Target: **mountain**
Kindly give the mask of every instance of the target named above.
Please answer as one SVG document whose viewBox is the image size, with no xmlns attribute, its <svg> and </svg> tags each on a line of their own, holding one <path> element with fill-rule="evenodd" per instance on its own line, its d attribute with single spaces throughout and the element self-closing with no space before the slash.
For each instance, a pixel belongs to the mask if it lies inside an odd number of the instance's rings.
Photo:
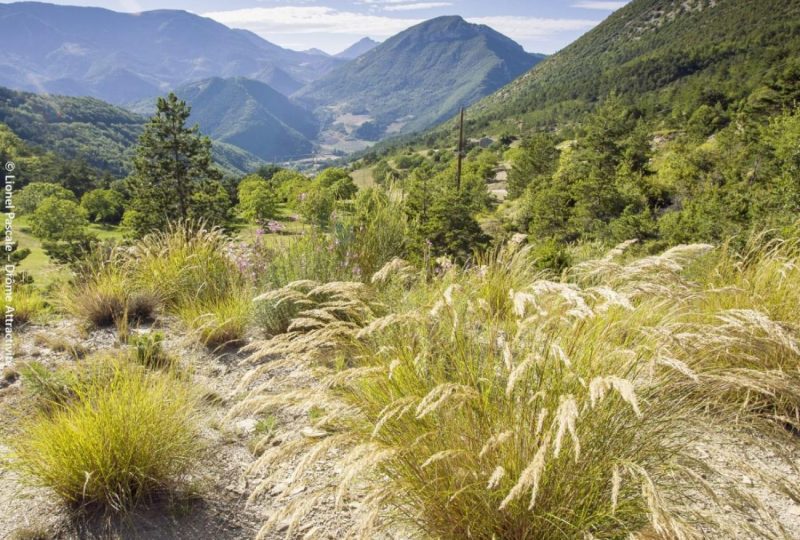
<svg viewBox="0 0 800 540">
<path fill-rule="evenodd" d="M 368 37 L 365 37 L 334 56 L 337 58 L 348 60 L 353 60 L 359 57 L 378 46 L 380 43 Z"/>
<path fill-rule="evenodd" d="M 531 129 L 560 124 L 579 118 L 612 93 L 619 94 L 647 116 L 660 119 L 666 127 L 679 126 L 703 103 L 728 108 L 752 106 L 752 101 L 763 99 L 770 91 L 763 85 L 787 66 L 800 50 L 800 0 L 765 0 L 757 2 L 738 0 L 634 0 L 589 32 L 506 87 L 475 105 L 469 112 L 469 128 L 473 135 L 489 132 L 518 131 L 520 126 Z M 452 134 L 452 123 L 444 127 Z"/>
<path fill-rule="evenodd" d="M 316 48 L 311 48 L 304 51 L 301 51 L 306 54 L 318 56 L 329 57 L 332 56 L 320 49 Z"/>
<path fill-rule="evenodd" d="M 238 147 L 266 161 L 280 161 L 299 156 L 306 156 L 313 151 L 315 145 L 311 142 L 317 135 L 320 126 L 312 113 L 292 103 L 282 94 L 263 83 L 243 78 L 220 79 L 212 78 L 180 87 L 174 92 L 193 108 L 189 123 L 198 123 L 202 132 L 215 140 Z"/>
<path fill-rule="evenodd" d="M 40 152 L 50 152 L 63 158 L 85 160 L 88 165 L 118 177 L 126 176 L 130 171 L 130 161 L 140 134 L 147 119 L 143 116 L 94 98 L 51 95 L 44 96 L 0 87 L 0 122 L 24 142 Z M 228 174 L 242 174 L 253 170 L 264 163 L 262 159 L 232 144 L 213 140 L 214 160 Z"/>
<path fill-rule="evenodd" d="M 98 8 L 63 6 L 32 2 L 0 4 L 0 26 L 14 29 L 14 39 L 7 39 L 0 51 L 0 85 L 29 91 L 91 96 L 119 104 L 157 95 L 188 82 L 216 76 L 226 77 L 245 76 L 271 84 L 280 89 L 292 90 L 315 79 L 341 64 L 343 60 L 284 49 L 244 30 L 233 30 L 217 22 L 184 11 L 160 10 L 134 14 L 116 12 Z"/>
<path fill-rule="evenodd" d="M 542 59 L 541 55 L 529 54 L 517 43 L 486 26 L 469 24 L 460 17 L 440 17 L 420 24 L 400 33 L 299 91 L 294 97 L 311 107 L 319 109 L 329 115 L 331 125 L 357 122 L 361 130 L 366 123 L 373 136 L 424 129 L 454 114 L 460 106 L 469 104 L 495 91 L 528 70 Z"/>
</svg>

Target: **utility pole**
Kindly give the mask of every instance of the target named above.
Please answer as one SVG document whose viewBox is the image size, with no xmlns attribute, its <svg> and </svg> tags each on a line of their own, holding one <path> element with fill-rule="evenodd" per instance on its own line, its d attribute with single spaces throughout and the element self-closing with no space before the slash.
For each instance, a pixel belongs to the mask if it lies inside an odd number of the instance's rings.
<svg viewBox="0 0 800 540">
<path fill-rule="evenodd" d="M 464 155 L 464 122 L 465 110 L 463 106 L 460 111 L 460 116 L 459 139 L 458 146 L 457 165 L 456 182 L 457 188 L 460 192 L 461 185 L 462 167 L 462 162 Z"/>
</svg>

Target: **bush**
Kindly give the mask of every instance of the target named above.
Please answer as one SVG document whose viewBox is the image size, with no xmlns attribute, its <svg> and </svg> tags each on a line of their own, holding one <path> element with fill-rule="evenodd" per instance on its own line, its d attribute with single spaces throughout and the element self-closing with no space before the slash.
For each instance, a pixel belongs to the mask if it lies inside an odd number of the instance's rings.
<svg viewBox="0 0 800 540">
<path fill-rule="evenodd" d="M 149 368 L 155 369 L 170 368 L 174 363 L 173 358 L 164 351 L 163 347 L 164 335 L 160 332 L 154 332 L 145 334 L 131 335 L 128 340 L 128 344 L 132 349 L 132 358 L 139 364 Z"/>
<path fill-rule="evenodd" d="M 250 175 L 240 182 L 238 187 L 239 209 L 243 217 L 249 221 L 256 223 L 264 222 L 276 216 L 278 199 L 268 181 L 255 175 Z"/>
<path fill-rule="evenodd" d="M 129 321 L 140 322 L 151 318 L 158 308 L 178 317 L 192 330 L 196 330 L 204 343 L 216 345 L 241 338 L 249 321 L 251 285 L 235 261 L 234 246 L 219 228 L 205 229 L 200 223 L 181 223 L 172 225 L 167 231 L 149 235 L 125 249 L 97 250 L 79 267 L 77 279 L 65 292 L 62 304 L 67 311 L 97 326 L 118 324 L 122 332 Z"/>
<path fill-rule="evenodd" d="M 208 346 L 217 346 L 242 339 L 250 318 L 251 300 L 251 286 L 234 260 L 234 248 L 229 239 L 218 229 L 204 229 L 201 225 L 175 224 L 166 232 L 149 235 L 134 245 L 132 255 L 134 279 L 142 289 L 154 290 L 166 305 L 168 311 L 174 314 Z"/>
<path fill-rule="evenodd" d="M 194 469 L 199 453 L 196 400 L 190 389 L 175 379 L 162 374 L 152 375 L 140 368 L 118 361 L 108 380 L 89 379 L 74 385 L 74 399 L 49 411 L 44 411 L 23 422 L 20 433 L 10 441 L 12 452 L 11 467 L 35 483 L 51 489 L 67 503 L 112 512 L 127 512 L 141 503 L 175 490 Z"/>
<path fill-rule="evenodd" d="M 19 371 L 24 387 L 28 393 L 32 395 L 42 409 L 57 405 L 63 405 L 74 397 L 74 388 L 77 383 L 77 378 L 74 372 L 69 370 L 52 371 L 40 363 L 35 361 L 24 364 Z"/>
<path fill-rule="evenodd" d="M 137 286 L 143 290 L 154 291 L 171 311 L 185 303 L 214 302 L 223 299 L 244 286 L 244 278 L 231 257 L 232 247 L 229 240 L 219 228 L 205 229 L 200 221 L 171 224 L 167 231 L 148 235 L 134 245 L 128 259 L 132 264 L 132 276 Z"/>
<path fill-rule="evenodd" d="M 85 209 L 89 219 L 94 222 L 107 223 L 118 223 L 122 217 L 124 210 L 124 201 L 123 197 L 119 192 L 108 189 L 95 189 L 84 194 L 81 199 L 81 207 Z"/>
<path fill-rule="evenodd" d="M 251 317 L 252 299 L 247 290 L 232 292 L 230 296 L 210 301 L 186 302 L 177 308 L 177 315 L 188 329 L 197 335 L 199 341 L 205 345 L 213 348 L 235 343 L 239 341 L 244 337 Z"/>
</svg>

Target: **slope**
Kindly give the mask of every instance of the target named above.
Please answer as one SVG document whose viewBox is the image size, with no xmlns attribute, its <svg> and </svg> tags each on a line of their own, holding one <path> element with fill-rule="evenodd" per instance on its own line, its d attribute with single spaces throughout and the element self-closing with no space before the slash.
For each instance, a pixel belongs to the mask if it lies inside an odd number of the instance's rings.
<svg viewBox="0 0 800 540">
<path fill-rule="evenodd" d="M 764 82 L 773 78 L 800 49 L 800 0 L 766 0 L 758 2 L 739 0 L 634 0 L 591 31 L 514 82 L 476 105 L 470 113 L 472 132 L 517 130 L 520 125 L 535 128 L 560 124 L 579 117 L 613 92 L 622 96 L 649 117 L 661 119 L 665 127 L 679 127 L 701 103 L 744 103 Z"/>
<path fill-rule="evenodd" d="M 45 96 L 12 90 L 0 87 L 0 124 L 5 124 L 12 133 L 39 153 L 48 152 L 69 160 L 84 160 L 89 166 L 105 171 L 117 177 L 122 177 L 130 173 L 130 159 L 147 118 L 94 98 L 83 98 L 51 95 Z M 214 141 L 214 159 L 223 171 L 229 174 L 239 174 L 250 171 L 262 164 L 263 160 L 236 146 Z"/>
<path fill-rule="evenodd" d="M 278 88 L 293 89 L 318 77 L 340 64 L 341 60 L 283 49 L 247 31 L 231 29 L 217 22 L 184 11 L 162 10 L 139 13 L 120 13 L 104 9 L 55 5 L 32 2 L 0 4 L 0 25 L 8 31 L 0 56 L 0 85 L 30 91 L 92 96 L 120 104 L 160 94 L 165 90 L 193 81 L 214 76 L 245 76 L 275 83 Z"/>
<path fill-rule="evenodd" d="M 292 103 L 283 95 L 263 83 L 243 78 L 222 79 L 214 78 L 183 86 L 176 90 L 177 95 L 192 106 L 192 115 L 189 122 L 198 122 L 202 132 L 216 140 L 236 146 L 266 161 L 278 161 L 309 154 L 314 150 L 312 140 L 318 133 L 318 124 L 312 113 Z"/>
<path fill-rule="evenodd" d="M 527 53 L 518 44 L 486 26 L 469 24 L 460 17 L 439 17 L 413 27 L 389 39 L 363 55 L 303 89 L 294 96 L 310 106 L 326 110 L 332 117 L 332 123 L 337 122 L 339 117 L 349 114 L 368 118 L 383 133 L 407 132 L 426 128 L 452 114 L 462 105 L 469 104 L 501 87 L 536 64 L 543 57 Z"/>
<path fill-rule="evenodd" d="M 363 38 L 346 49 L 334 55 L 337 58 L 348 60 L 353 60 L 359 57 L 373 49 L 380 44 L 380 43 L 368 37 Z"/>
</svg>

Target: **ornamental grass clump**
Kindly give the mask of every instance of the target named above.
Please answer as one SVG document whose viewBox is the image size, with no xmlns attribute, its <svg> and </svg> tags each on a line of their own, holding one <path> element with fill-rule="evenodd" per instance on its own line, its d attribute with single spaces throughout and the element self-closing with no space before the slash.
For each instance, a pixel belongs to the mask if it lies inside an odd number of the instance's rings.
<svg viewBox="0 0 800 540">
<path fill-rule="evenodd" d="M 69 398 L 60 403 L 53 402 L 22 422 L 18 433 L 9 440 L 11 450 L 10 465 L 29 482 L 52 490 L 65 502 L 76 507 L 114 513 L 130 511 L 138 505 L 179 490 L 196 469 L 200 450 L 197 401 L 193 392 L 185 383 L 163 373 L 155 374 L 126 361 L 106 359 L 102 377 L 76 377 L 71 379 Z"/>
<path fill-rule="evenodd" d="M 78 270 L 77 274 L 73 281 L 64 291 L 61 297 L 61 306 L 64 311 L 96 327 L 104 327 L 116 324 L 122 320 L 140 322 L 152 319 L 162 303 L 154 289 L 140 286 L 135 280 L 131 271 L 133 267 L 127 252 L 120 248 L 114 248 L 110 250 L 98 250 L 89 257 Z"/>
<path fill-rule="evenodd" d="M 420 537 L 538 539 L 735 537 L 740 534 L 779 539 L 784 532 L 756 498 L 742 498 L 730 484 L 709 482 L 717 473 L 694 453 L 696 445 L 708 437 L 708 425 L 734 432 L 770 429 L 737 399 L 720 399 L 715 377 L 744 391 L 759 375 L 705 362 L 703 353 L 687 349 L 680 355 L 665 335 L 680 339 L 675 329 L 698 319 L 697 308 L 718 290 L 707 290 L 706 274 L 712 246 L 679 246 L 659 255 L 620 264 L 625 245 L 601 260 L 586 262 L 555 281 L 528 269 L 526 252 L 513 250 L 484 259 L 482 264 L 398 289 L 394 301 L 361 284 L 329 284 L 359 316 L 316 312 L 305 305 L 284 333 L 250 346 L 255 367 L 242 381 L 243 390 L 276 366 L 306 365 L 320 376 L 320 386 L 280 396 L 258 386 L 230 414 L 262 412 L 282 403 L 292 407 L 324 406 L 325 414 L 313 421 L 319 437 L 301 439 L 263 453 L 251 468 L 257 473 L 272 472 L 253 494 L 254 499 L 280 481 L 303 486 L 303 474 L 333 447 L 343 449 L 340 479 L 331 490 L 337 504 L 346 505 L 351 497 L 362 501 L 355 533 L 367 539 L 387 530 Z M 262 528 L 262 537 L 285 519 L 296 525 L 314 501 L 332 495 L 322 491 L 289 503 Z M 273 467 L 290 453 L 303 454 L 298 466 L 282 480 Z M 720 313 L 718 330 L 735 336 L 742 314 Z M 774 354 L 774 346 L 747 351 L 747 355 Z M 778 335 L 772 325 L 762 321 L 761 331 Z M 686 277 L 689 266 L 702 280 Z"/>
</svg>

